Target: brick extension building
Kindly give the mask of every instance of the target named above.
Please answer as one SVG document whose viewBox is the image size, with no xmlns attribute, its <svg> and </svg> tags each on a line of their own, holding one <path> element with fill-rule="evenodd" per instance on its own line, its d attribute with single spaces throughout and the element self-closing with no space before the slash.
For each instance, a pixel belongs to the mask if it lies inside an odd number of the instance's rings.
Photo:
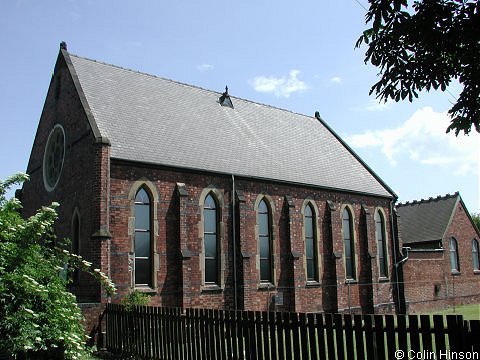
<svg viewBox="0 0 480 360">
<path fill-rule="evenodd" d="M 399 223 L 399 234 L 404 253 L 409 255 L 403 264 L 404 288 L 404 295 L 408 311 L 413 312 L 443 308 L 447 306 L 480 302 L 480 257 L 479 248 L 480 232 L 476 228 L 458 192 L 454 194 L 396 205 Z"/>
<path fill-rule="evenodd" d="M 337 311 L 375 312 L 393 308 L 397 294 L 392 285 L 397 247 L 392 232 L 392 210 L 396 195 L 318 116 L 311 117 L 233 97 L 227 92 L 219 93 L 98 62 L 69 54 L 62 43 L 41 116 L 27 169 L 31 179 L 21 190 L 26 216 L 41 206 L 56 201 L 60 203 L 57 236 L 72 238 L 72 249 L 107 273 L 117 285 L 118 294 L 109 300 L 87 274 L 80 274 L 72 289 L 85 311 L 97 311 L 107 301 L 117 302 L 132 289 L 148 292 L 154 305 L 185 307 L 235 308 L 248 310 Z"/>
</svg>

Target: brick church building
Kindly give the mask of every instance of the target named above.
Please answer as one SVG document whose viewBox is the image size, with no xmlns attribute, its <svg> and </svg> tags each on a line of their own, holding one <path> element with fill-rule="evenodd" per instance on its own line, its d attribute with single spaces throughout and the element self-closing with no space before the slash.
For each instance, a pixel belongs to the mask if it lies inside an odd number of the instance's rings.
<svg viewBox="0 0 480 360">
<path fill-rule="evenodd" d="M 443 308 L 449 306 L 480 302 L 480 253 L 479 249 L 480 231 L 476 228 L 468 211 L 459 193 L 455 194 L 398 204 L 396 208 L 398 215 L 401 243 L 406 256 L 403 260 L 404 294 L 405 301 L 409 312 L 420 312 Z"/>
<path fill-rule="evenodd" d="M 228 92 L 216 92 L 99 62 L 70 54 L 62 42 L 39 123 L 27 169 L 30 179 L 21 190 L 26 217 L 41 206 L 56 201 L 60 203 L 56 235 L 71 238 L 73 250 L 108 274 L 117 286 L 119 292 L 109 300 L 88 274 L 80 274 L 71 288 L 85 311 L 99 309 L 108 301 L 116 302 L 133 289 L 151 294 L 151 305 L 307 312 L 320 311 L 349 311 L 369 313 L 392 310 L 397 293 L 393 283 L 398 246 L 392 229 L 395 194 L 318 115 L 308 116 L 230 96 Z"/>
</svg>

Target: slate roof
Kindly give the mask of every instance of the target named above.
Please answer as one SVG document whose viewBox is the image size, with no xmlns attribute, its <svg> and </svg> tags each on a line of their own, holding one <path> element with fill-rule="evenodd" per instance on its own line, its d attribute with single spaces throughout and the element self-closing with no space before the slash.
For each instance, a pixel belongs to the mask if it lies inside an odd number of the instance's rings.
<svg viewBox="0 0 480 360">
<path fill-rule="evenodd" d="M 347 145 L 324 123 L 312 117 L 231 96 L 234 108 L 221 106 L 218 101 L 220 93 L 72 55 L 62 50 L 67 62 L 72 64 L 74 81 L 78 81 L 99 132 L 110 141 L 112 158 L 218 173 L 344 190 L 392 198 L 396 196 L 373 171 L 369 169 Z"/>
<path fill-rule="evenodd" d="M 399 216 L 399 223 L 402 240 L 404 244 L 419 243 L 423 242 L 438 241 L 442 240 L 453 215 L 457 202 L 460 201 L 460 194 L 457 192 L 452 195 L 448 194 L 442 197 L 431 198 L 427 200 L 415 201 L 397 205 L 396 209 Z"/>
</svg>

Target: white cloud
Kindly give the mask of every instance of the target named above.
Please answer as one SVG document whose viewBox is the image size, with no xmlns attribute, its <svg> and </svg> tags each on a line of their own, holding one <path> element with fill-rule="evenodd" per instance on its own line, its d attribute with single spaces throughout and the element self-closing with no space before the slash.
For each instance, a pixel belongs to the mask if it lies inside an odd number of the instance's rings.
<svg viewBox="0 0 480 360">
<path fill-rule="evenodd" d="M 385 110 L 389 108 L 391 104 L 391 102 L 388 103 L 381 101 L 373 99 L 371 99 L 369 104 L 366 107 L 365 105 L 365 110 L 370 111 L 381 111 Z"/>
<path fill-rule="evenodd" d="M 480 144 L 480 136 L 472 132 L 470 136 L 461 135 L 457 137 L 451 133 L 447 134 L 445 132 L 450 122 L 449 114 L 436 112 L 429 106 L 416 111 L 408 120 L 397 128 L 372 131 L 368 130 L 363 133 L 347 137 L 347 142 L 356 148 L 373 147 L 380 147 L 382 152 L 393 166 L 397 165 L 399 157 L 406 156 L 413 161 L 424 165 L 451 168 L 452 174 L 464 176 L 470 174 L 478 174 L 479 170 Z"/>
<path fill-rule="evenodd" d="M 255 77 L 254 79 L 249 82 L 253 87 L 255 91 L 267 93 L 274 93 L 278 97 L 284 97 L 288 98 L 292 93 L 304 91 L 308 89 L 308 85 L 303 81 L 298 79 L 298 75 L 301 74 L 299 70 L 294 69 L 289 72 L 289 78 L 283 77 L 279 78 L 262 76 Z"/>
<path fill-rule="evenodd" d="M 336 77 L 332 77 L 330 80 L 331 83 L 338 84 L 342 83 L 342 78 L 338 76 L 334 76 Z"/>
<path fill-rule="evenodd" d="M 200 72 L 204 72 L 209 71 L 214 69 L 214 66 L 210 64 L 199 64 L 201 65 L 197 65 L 197 70 L 202 71 Z"/>
</svg>

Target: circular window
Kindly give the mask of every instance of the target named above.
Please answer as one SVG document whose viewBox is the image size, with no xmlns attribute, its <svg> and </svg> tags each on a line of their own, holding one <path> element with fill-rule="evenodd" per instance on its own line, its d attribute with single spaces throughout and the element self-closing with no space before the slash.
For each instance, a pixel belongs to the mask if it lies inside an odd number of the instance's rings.
<svg viewBox="0 0 480 360">
<path fill-rule="evenodd" d="M 43 174 L 44 184 L 47 191 L 53 191 L 59 180 L 63 166 L 65 150 L 65 134 L 63 126 L 56 124 L 50 133 L 48 138 L 43 161 Z"/>
</svg>

